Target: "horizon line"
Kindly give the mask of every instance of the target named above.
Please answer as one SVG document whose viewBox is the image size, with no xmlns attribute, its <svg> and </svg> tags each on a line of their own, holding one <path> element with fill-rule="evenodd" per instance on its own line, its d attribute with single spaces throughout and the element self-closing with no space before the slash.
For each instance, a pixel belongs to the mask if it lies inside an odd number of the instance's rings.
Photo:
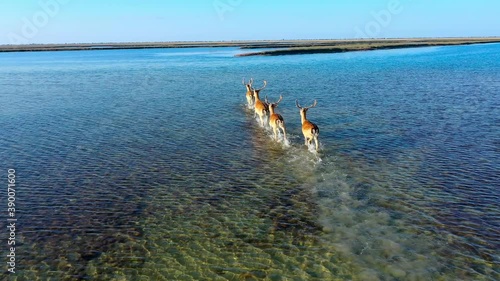
<svg viewBox="0 0 500 281">
<path fill-rule="evenodd" d="M 495 35 L 493 36 L 453 36 L 433 37 L 431 36 L 427 37 L 423 36 L 415 37 L 384 37 L 362 38 L 312 38 L 304 39 L 306 38 L 298 39 L 237 39 L 215 40 L 183 40 L 161 41 L 120 41 L 98 42 L 83 42 L 49 43 L 40 43 L 18 44 L 0 44 L 0 46 L 22 46 L 45 45 L 91 45 L 114 44 L 151 44 L 174 43 L 209 43 L 213 42 L 222 43 L 249 42 L 272 42 L 295 41 L 361 41 L 384 40 L 400 40 L 423 39 L 457 39 L 466 38 L 470 39 L 475 38 L 500 38 L 500 35 Z"/>
</svg>

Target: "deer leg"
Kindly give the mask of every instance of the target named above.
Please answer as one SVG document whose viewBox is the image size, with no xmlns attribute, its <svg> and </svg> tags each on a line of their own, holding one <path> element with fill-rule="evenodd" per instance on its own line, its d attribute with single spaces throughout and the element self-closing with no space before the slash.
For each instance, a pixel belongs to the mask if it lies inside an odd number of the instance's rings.
<svg viewBox="0 0 500 281">
<path fill-rule="evenodd" d="M 284 141 L 285 142 L 287 141 L 286 134 L 286 130 L 284 124 L 284 122 L 283 122 L 280 127 L 281 127 L 282 131 L 283 131 L 283 135 Z"/>
</svg>

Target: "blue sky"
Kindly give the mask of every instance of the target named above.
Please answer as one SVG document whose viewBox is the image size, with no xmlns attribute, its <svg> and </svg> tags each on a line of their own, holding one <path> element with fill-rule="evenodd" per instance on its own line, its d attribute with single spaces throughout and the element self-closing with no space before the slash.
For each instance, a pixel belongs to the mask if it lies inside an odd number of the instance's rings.
<svg viewBox="0 0 500 281">
<path fill-rule="evenodd" d="M 0 0 L 0 44 L 114 42 L 225 40 L 267 39 L 327 39 L 371 37 L 417 37 L 500 36 L 500 1 L 496 0 L 419 0 L 245 0 Z"/>
</svg>

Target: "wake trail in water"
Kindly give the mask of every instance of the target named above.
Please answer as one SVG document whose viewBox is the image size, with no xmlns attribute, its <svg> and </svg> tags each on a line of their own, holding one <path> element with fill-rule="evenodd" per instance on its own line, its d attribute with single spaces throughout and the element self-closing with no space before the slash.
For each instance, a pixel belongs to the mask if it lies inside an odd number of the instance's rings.
<svg viewBox="0 0 500 281">
<path fill-rule="evenodd" d="M 313 210 L 315 220 L 322 228 L 322 232 L 318 234 L 326 248 L 357 264 L 359 276 L 381 277 L 388 274 L 396 278 L 408 278 L 418 280 L 431 279 L 435 277 L 435 273 L 444 270 L 438 266 L 439 262 L 433 258 L 422 259 L 432 248 L 436 248 L 434 238 L 417 235 L 419 228 L 411 225 L 414 214 L 405 196 L 392 186 L 392 181 L 387 179 L 393 176 L 394 166 L 374 166 L 363 161 L 363 157 L 355 159 L 347 155 L 341 155 L 320 143 L 320 152 L 316 151 L 314 143 L 305 145 L 301 134 L 289 133 L 286 141 L 281 136 L 277 143 L 270 127 L 261 125 L 258 118 L 253 118 L 258 138 L 266 139 L 263 143 L 271 148 L 280 145 L 283 154 L 274 163 L 284 163 L 285 167 L 283 172 L 297 181 L 299 185 L 290 189 L 299 190 L 311 198 L 309 203 L 300 207 L 306 210 Z M 253 110 L 247 112 L 253 116 Z"/>
<path fill-rule="evenodd" d="M 287 129 L 287 138 L 285 139 L 281 131 L 278 129 L 278 140 L 275 139 L 274 134 L 272 128 L 268 125 L 269 118 L 266 118 L 264 125 L 260 122 L 260 118 L 255 114 L 253 108 L 249 107 L 247 104 L 243 104 L 242 107 L 244 112 L 253 119 L 253 123 L 258 127 L 263 134 L 261 135 L 262 137 L 267 136 L 271 142 L 268 144 L 272 147 L 273 143 L 280 145 L 282 149 L 287 150 L 292 150 L 294 154 L 301 155 L 298 157 L 306 162 L 311 162 L 311 160 L 308 154 L 312 154 L 314 159 L 312 162 L 317 164 L 322 162 L 320 152 L 316 151 L 314 144 L 310 144 L 305 147 L 300 141 L 292 142 L 291 139 L 298 140 L 302 138 L 301 136 L 290 133 Z M 289 160 L 293 162 L 297 161 L 297 157 L 293 156 Z M 320 141 L 320 150 L 324 150 L 324 148 Z M 305 152 L 310 152 L 306 155 Z"/>
</svg>

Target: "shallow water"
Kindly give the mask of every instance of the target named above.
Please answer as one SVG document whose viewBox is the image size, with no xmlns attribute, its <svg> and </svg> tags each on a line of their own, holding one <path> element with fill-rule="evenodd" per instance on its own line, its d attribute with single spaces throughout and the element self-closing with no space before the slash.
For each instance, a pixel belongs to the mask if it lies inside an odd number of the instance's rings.
<svg viewBox="0 0 500 281">
<path fill-rule="evenodd" d="M 120 50 L 0 54 L 0 153 L 2 173 L 15 167 L 18 182 L 16 199 L 19 228 L 17 235 L 17 274 L 8 276 L 13 280 L 215 280 L 498 280 L 500 276 L 498 251 L 500 244 L 499 175 L 500 44 L 276 57 L 233 57 L 239 50 L 231 48 Z M 265 78 L 270 84 L 261 93 L 275 101 L 281 93 L 284 97 L 277 110 L 285 117 L 290 146 L 272 141 L 270 130 L 261 128 L 246 104 L 241 78 L 253 77 L 257 88 Z M 318 99 L 318 107 L 308 110 L 308 117 L 320 127 L 321 152 L 312 154 L 303 144 L 295 98 L 304 106 Z"/>
</svg>

